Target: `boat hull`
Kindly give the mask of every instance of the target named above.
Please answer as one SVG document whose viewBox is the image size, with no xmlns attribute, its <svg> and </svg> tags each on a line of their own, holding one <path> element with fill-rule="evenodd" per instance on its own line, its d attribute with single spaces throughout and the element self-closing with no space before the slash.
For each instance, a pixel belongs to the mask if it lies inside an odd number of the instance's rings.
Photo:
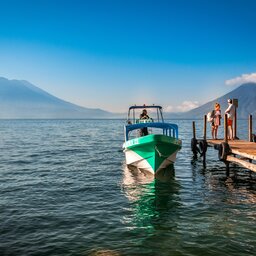
<svg viewBox="0 0 256 256">
<path fill-rule="evenodd" d="M 136 167 L 137 169 L 155 174 L 161 170 L 167 167 L 175 162 L 177 153 L 181 148 L 181 141 L 177 139 L 168 136 L 157 134 L 150 135 L 130 140 L 124 143 L 123 147 L 126 159 L 126 163 L 128 167 Z"/>
</svg>

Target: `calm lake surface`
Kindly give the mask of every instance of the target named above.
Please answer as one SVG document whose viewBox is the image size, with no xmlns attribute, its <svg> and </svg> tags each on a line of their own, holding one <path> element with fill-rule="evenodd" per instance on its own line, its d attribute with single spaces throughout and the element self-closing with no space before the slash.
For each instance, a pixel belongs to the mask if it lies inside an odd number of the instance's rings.
<svg viewBox="0 0 256 256">
<path fill-rule="evenodd" d="M 140 174 L 134 174 L 125 168 L 122 149 L 124 120 L 0 120 L 0 128 L 0 255 L 163 255 L 256 255 L 256 177 L 245 169 L 235 166 L 231 166 L 230 176 L 226 178 L 225 165 L 217 160 L 217 151 L 210 148 L 207 152 L 207 168 L 203 168 L 202 160 L 193 161 L 190 145 L 192 134 L 192 121 L 172 121 L 179 125 L 180 136 L 183 141 L 183 147 L 177 158 L 174 175 L 166 184 Z M 247 138 L 247 120 L 239 120 L 238 138 Z M 197 136 L 202 135 L 202 121 L 197 121 Z"/>
</svg>

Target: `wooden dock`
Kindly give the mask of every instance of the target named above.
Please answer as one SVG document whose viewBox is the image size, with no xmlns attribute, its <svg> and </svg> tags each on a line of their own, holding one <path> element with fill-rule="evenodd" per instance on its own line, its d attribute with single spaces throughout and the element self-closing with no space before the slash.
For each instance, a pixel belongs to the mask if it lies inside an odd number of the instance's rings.
<svg viewBox="0 0 256 256">
<path fill-rule="evenodd" d="M 196 136 L 195 122 L 192 122 L 193 136 L 191 140 L 191 149 L 196 159 L 198 152 L 202 158 L 203 156 L 203 163 L 206 167 L 206 155 L 208 147 L 212 147 L 218 151 L 218 156 L 219 160 L 225 163 L 226 167 L 227 173 L 229 172 L 229 164 L 234 163 L 242 166 L 251 171 L 256 172 L 256 135 L 252 133 L 252 115 L 249 115 L 248 126 L 248 141 L 244 140 L 234 139 L 236 140 L 228 140 L 227 114 L 224 117 L 224 139 L 212 140 L 214 139 L 207 139 L 206 133 L 207 131 L 207 120 L 205 114 L 204 119 L 204 129 L 203 134 L 204 134 L 202 139 L 197 139 Z M 234 138 L 236 138 L 237 122 L 236 114 L 235 113 L 234 132 Z"/>
<path fill-rule="evenodd" d="M 254 164 L 254 161 L 256 161 L 256 143 L 243 140 L 229 140 L 228 142 L 229 148 L 229 152 L 226 158 L 227 163 L 228 162 L 232 162 L 240 165 L 252 171 L 256 172 L 256 164 Z M 225 141 L 224 139 L 220 140 L 216 140 L 209 139 L 207 142 L 208 146 L 216 148 L 217 150 L 219 149 L 221 144 L 226 142 Z"/>
</svg>

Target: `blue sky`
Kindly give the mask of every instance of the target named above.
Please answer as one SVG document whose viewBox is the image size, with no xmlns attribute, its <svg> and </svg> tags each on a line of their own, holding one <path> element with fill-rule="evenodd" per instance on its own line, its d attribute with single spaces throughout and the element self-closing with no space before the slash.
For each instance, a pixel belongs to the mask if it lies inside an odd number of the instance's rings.
<svg viewBox="0 0 256 256">
<path fill-rule="evenodd" d="M 9 79 L 24 79 L 53 94 L 68 101 L 87 107 L 95 107 L 116 112 L 125 111 L 130 104 L 161 104 L 168 111 L 183 111 L 213 99 L 231 90 L 240 83 L 255 79 L 256 65 L 256 35 L 255 31 L 256 19 L 256 0 L 217 0 L 213 1 L 193 0 L 146 1 L 142 0 L 96 0 L 92 1 L 64 0 L 2 1 L 0 12 L 0 75 Z"/>
</svg>

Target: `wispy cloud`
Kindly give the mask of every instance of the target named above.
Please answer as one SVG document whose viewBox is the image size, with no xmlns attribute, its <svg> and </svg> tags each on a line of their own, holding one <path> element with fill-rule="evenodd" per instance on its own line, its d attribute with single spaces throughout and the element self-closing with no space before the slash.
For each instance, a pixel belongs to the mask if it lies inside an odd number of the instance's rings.
<svg viewBox="0 0 256 256">
<path fill-rule="evenodd" d="M 171 106 L 171 105 L 166 107 L 165 111 L 168 112 L 185 112 L 195 108 L 199 106 L 200 105 L 198 101 L 185 101 L 180 105 L 175 106 Z"/>
<path fill-rule="evenodd" d="M 254 82 L 256 83 L 256 73 L 253 73 L 249 74 L 244 74 L 240 76 L 236 77 L 232 79 L 226 80 L 225 83 L 227 86 L 237 86 L 243 84 L 243 83 Z"/>
</svg>

